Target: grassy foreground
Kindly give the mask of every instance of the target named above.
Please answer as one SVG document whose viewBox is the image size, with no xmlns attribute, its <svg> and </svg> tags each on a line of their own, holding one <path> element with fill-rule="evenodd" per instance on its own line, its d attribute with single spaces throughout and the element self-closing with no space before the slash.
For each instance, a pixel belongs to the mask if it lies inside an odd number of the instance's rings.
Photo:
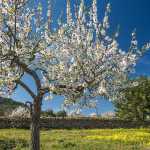
<svg viewBox="0 0 150 150">
<path fill-rule="evenodd" d="M 114 130 L 109 129 L 99 130 L 101 129 L 89 130 L 79 130 L 73 129 L 75 130 L 52 130 L 46 131 L 42 130 L 41 133 L 41 150 L 150 150 L 150 129 L 112 129 Z M 30 131 L 28 130 L 16 129 L 1 129 L 0 132 L 0 150 L 29 150 L 30 148 Z"/>
</svg>

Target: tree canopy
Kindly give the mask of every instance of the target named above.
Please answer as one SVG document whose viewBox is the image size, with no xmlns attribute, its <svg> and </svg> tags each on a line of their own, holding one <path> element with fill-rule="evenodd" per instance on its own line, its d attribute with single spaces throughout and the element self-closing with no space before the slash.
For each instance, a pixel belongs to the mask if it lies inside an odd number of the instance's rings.
<svg viewBox="0 0 150 150">
<path fill-rule="evenodd" d="M 104 96 L 109 99 L 113 100 L 121 96 L 120 91 L 128 86 L 132 84 L 126 84 L 128 76 L 133 70 L 138 59 L 142 56 L 144 52 L 150 48 L 150 44 L 146 44 L 139 49 L 135 31 L 131 34 L 131 44 L 128 50 L 125 51 L 120 48 L 117 41 L 118 31 L 111 35 L 109 33 L 110 24 L 109 26 L 110 3 L 108 3 L 102 21 L 99 21 L 97 14 L 97 0 L 93 0 L 88 12 L 83 0 L 80 1 L 80 5 L 75 8 L 75 17 L 72 16 L 70 4 L 70 0 L 67 0 L 66 14 L 67 18 L 64 23 L 60 18 L 58 22 L 58 27 L 55 31 L 51 28 L 53 11 L 52 11 L 51 0 L 47 1 L 48 8 L 47 13 L 43 17 L 43 5 L 39 0 L 37 7 L 34 7 L 34 1 L 30 0 L 0 0 L 0 80 L 0 96 L 5 96 L 12 93 L 19 84 L 33 99 L 33 103 L 29 103 L 32 116 L 32 150 L 39 150 L 39 126 L 42 101 L 46 94 L 60 94 L 64 96 L 65 100 L 65 107 L 76 104 L 78 111 L 80 106 L 85 107 L 92 103 L 95 97 L 100 96 Z M 32 77 L 36 86 L 36 93 L 22 79 L 22 77 L 27 74 Z"/>
<path fill-rule="evenodd" d="M 70 0 L 67 0 L 67 21 L 65 22 L 58 21 L 59 26 L 55 31 L 50 28 L 52 22 L 51 17 L 52 13 L 51 8 L 51 2 L 48 1 L 47 19 L 46 22 L 43 18 L 42 9 L 43 11 L 42 3 L 39 2 L 37 9 L 31 5 L 32 1 L 22 0 L 13 0 L 11 1 L 7 0 L 0 3 L 1 12 L 0 17 L 0 50 L 1 54 L 0 59 L 0 81 L 1 95 L 5 95 L 11 93 L 16 87 L 18 85 L 22 86 L 30 95 L 34 99 L 36 98 L 36 94 L 21 80 L 25 73 L 30 75 L 35 81 L 37 88 L 37 92 L 44 96 L 47 92 L 52 93 L 62 94 L 66 97 L 65 104 L 78 102 L 82 99 L 90 99 L 98 95 L 102 96 L 106 96 L 110 99 L 112 99 L 119 95 L 118 91 L 125 86 L 127 76 L 131 72 L 137 61 L 144 51 L 149 48 L 149 44 L 144 45 L 142 48 L 138 48 L 138 43 L 136 39 L 136 33 L 132 32 L 131 45 L 127 53 L 121 49 L 117 41 L 118 32 L 114 32 L 114 36 L 107 33 L 110 26 L 109 22 L 110 4 L 108 3 L 103 20 L 100 22 L 97 16 L 97 1 L 94 0 L 89 12 L 88 14 L 83 0 L 80 2 L 79 10 L 75 10 L 75 19 L 72 19 L 70 4 Z"/>
<path fill-rule="evenodd" d="M 149 118 L 150 116 L 150 91 L 149 93 L 150 87 L 150 79 L 145 77 L 141 77 L 135 80 L 136 83 L 137 81 L 137 86 L 128 88 L 125 90 L 124 91 L 125 96 L 124 97 L 123 99 L 119 101 L 115 101 L 116 111 L 116 116 L 122 119 L 136 120 L 140 120 L 143 121 Z"/>
</svg>

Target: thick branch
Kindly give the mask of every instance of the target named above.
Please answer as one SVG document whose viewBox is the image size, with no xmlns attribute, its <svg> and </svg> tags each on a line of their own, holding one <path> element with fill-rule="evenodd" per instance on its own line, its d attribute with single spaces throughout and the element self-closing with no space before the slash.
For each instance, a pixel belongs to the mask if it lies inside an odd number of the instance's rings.
<svg viewBox="0 0 150 150">
<path fill-rule="evenodd" d="M 19 66 L 20 67 L 27 73 L 30 75 L 31 75 L 35 82 L 37 87 L 37 91 L 40 92 L 41 87 L 41 83 L 40 79 L 35 71 L 34 71 L 30 69 L 29 69 L 27 65 L 17 60 L 18 61 L 15 61 Z"/>
<path fill-rule="evenodd" d="M 36 97 L 36 95 L 32 92 L 34 91 L 31 91 L 29 87 L 23 82 L 20 80 L 15 82 L 18 84 L 26 90 L 30 95 L 34 100 Z"/>
</svg>

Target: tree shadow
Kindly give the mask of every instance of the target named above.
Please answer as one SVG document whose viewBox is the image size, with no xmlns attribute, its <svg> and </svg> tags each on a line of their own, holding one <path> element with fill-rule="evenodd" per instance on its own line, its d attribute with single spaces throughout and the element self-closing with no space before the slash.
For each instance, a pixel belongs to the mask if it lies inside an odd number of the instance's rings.
<svg viewBox="0 0 150 150">
<path fill-rule="evenodd" d="M 29 144 L 28 141 L 21 139 L 16 139 L 18 140 L 14 139 L 16 140 L 8 139 L 1 140 L 0 138 L 0 150 L 19 150 L 23 148 L 29 148 Z"/>
</svg>

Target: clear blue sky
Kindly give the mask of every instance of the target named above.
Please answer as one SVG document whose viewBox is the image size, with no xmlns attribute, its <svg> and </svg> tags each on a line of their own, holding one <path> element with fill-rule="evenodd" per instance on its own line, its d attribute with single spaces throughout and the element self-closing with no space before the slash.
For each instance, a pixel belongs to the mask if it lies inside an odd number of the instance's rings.
<svg viewBox="0 0 150 150">
<path fill-rule="evenodd" d="M 137 30 L 137 38 L 140 46 L 146 42 L 150 41 L 150 0 L 109 0 L 112 6 L 112 11 L 110 21 L 112 30 L 115 30 L 118 24 L 119 24 L 121 28 L 120 31 L 120 36 L 118 40 L 121 48 L 125 50 L 129 47 L 130 43 L 130 35 L 132 31 L 136 28 Z M 137 76 L 143 75 L 150 76 L 150 51 L 144 55 L 138 63 L 136 67 L 136 71 L 134 75 Z M 56 22 L 56 18 L 59 17 L 60 13 L 63 11 L 65 15 L 65 10 L 66 0 L 52 0 L 54 1 L 53 8 L 53 18 L 54 22 Z M 42 107 L 44 109 L 53 109 L 54 111 L 58 111 L 61 107 L 62 101 L 63 103 L 63 98 L 59 96 L 57 96 L 50 102 L 48 102 L 44 101 Z M 13 99 L 24 102 L 31 99 L 21 88 L 18 88 L 15 94 L 12 95 Z M 113 105 L 109 102 L 105 100 L 100 100 L 98 106 L 100 114 L 101 113 L 109 111 L 113 111 Z M 97 0 L 98 4 L 98 9 L 99 19 L 101 19 L 104 14 L 104 10 L 106 6 L 106 2 L 108 2 L 108 0 Z M 33 89 L 35 89 L 34 84 L 27 75 L 24 79 L 30 86 Z M 84 113 L 88 114 L 92 112 L 94 112 L 94 110 L 83 110 Z M 90 5 L 92 0 L 85 0 L 86 5 Z M 46 9 L 46 1 L 44 0 L 40 0 L 43 2 L 43 5 Z M 72 7 L 75 0 L 72 0 Z M 37 2 L 39 0 L 36 0 L 36 4 Z M 55 27 L 55 23 L 53 27 Z"/>
</svg>

